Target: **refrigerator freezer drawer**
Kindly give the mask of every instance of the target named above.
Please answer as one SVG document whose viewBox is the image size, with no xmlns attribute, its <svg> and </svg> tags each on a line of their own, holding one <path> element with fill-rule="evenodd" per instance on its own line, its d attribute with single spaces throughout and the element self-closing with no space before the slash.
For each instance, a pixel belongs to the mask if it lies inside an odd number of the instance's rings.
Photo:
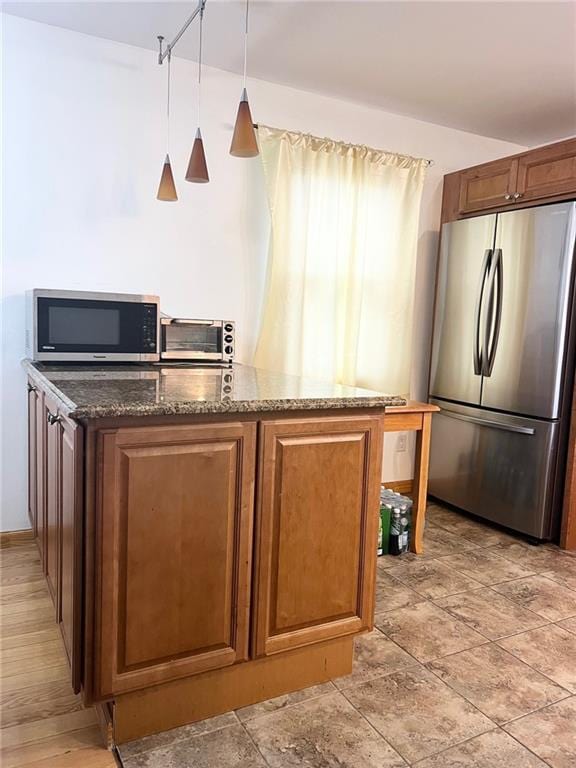
<svg viewBox="0 0 576 768">
<path fill-rule="evenodd" d="M 434 496 L 478 516 L 508 527 L 523 534 L 542 539 L 549 538 L 551 534 L 554 477 L 558 446 L 559 423 L 528 419 L 435 401 L 443 410 L 434 416 L 430 459 L 429 492 Z"/>
</svg>

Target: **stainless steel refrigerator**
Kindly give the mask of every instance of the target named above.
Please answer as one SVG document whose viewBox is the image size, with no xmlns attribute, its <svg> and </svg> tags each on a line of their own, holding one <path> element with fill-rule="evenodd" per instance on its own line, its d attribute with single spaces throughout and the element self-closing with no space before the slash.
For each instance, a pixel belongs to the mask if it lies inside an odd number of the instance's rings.
<svg viewBox="0 0 576 768">
<path fill-rule="evenodd" d="M 429 488 L 430 494 L 476 515 L 501 524 L 537 540 L 555 537 L 560 515 L 573 379 L 575 335 L 574 282 L 576 203 L 570 202 L 469 218 L 443 225 L 437 281 L 429 395 L 443 410 L 433 418 Z"/>
</svg>

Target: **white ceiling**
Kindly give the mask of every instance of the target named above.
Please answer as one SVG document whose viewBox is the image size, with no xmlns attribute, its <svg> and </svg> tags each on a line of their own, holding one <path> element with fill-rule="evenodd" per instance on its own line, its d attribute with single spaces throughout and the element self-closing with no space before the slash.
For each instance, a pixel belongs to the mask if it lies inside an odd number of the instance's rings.
<svg viewBox="0 0 576 768">
<path fill-rule="evenodd" d="M 576 0 L 532 2 L 520 0 L 471 2 L 366 2 L 362 0 L 279 2 L 252 0 L 250 8 L 249 76 L 382 108 L 388 111 L 525 145 L 533 145 L 576 134 Z M 30 19 L 155 50 L 157 34 L 172 38 L 196 3 L 190 2 L 4 2 L 3 11 Z M 242 70 L 244 0 L 207 0 L 205 20 L 205 63 L 236 73 Z M 197 50 L 196 21 L 180 42 L 174 55 L 195 59 Z"/>
</svg>

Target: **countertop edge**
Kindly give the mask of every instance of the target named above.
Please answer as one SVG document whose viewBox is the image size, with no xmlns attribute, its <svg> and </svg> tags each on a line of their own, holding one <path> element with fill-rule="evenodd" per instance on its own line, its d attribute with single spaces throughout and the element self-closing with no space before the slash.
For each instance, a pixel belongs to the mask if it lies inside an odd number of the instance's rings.
<svg viewBox="0 0 576 768">
<path fill-rule="evenodd" d="M 196 415 L 321 410 L 366 409 L 383 409 L 393 406 L 405 406 L 406 400 L 400 396 L 384 395 L 369 397 L 315 398 L 295 398 L 264 400 L 210 401 L 187 401 L 179 403 L 136 406 L 113 403 L 102 405 L 80 406 L 72 401 L 28 359 L 22 359 L 22 366 L 30 377 L 39 384 L 57 400 L 64 415 L 72 419 L 83 420 L 130 417 Z"/>
</svg>

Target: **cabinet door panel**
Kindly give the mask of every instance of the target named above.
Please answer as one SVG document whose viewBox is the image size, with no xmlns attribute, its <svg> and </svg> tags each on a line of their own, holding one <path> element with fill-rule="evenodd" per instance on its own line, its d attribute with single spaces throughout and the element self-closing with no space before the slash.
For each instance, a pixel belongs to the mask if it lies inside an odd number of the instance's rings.
<svg viewBox="0 0 576 768">
<path fill-rule="evenodd" d="M 36 431 L 36 439 L 35 443 L 36 455 L 36 535 L 42 563 L 42 567 L 45 573 L 46 565 L 46 482 L 46 413 L 44 405 L 44 393 L 37 390 L 35 423 Z"/>
<path fill-rule="evenodd" d="M 48 424 L 48 416 L 57 417 L 57 404 L 45 394 L 44 420 L 46 424 L 46 493 L 45 572 L 48 585 L 56 610 L 57 621 L 60 617 L 59 591 L 60 575 L 60 532 L 61 528 L 60 517 L 60 465 L 61 435 L 58 423 Z"/>
<path fill-rule="evenodd" d="M 72 683 L 75 693 L 79 692 L 81 684 L 82 581 L 82 428 L 77 424 L 64 419 L 58 428 L 60 432 L 61 450 L 61 590 L 60 626 L 72 673 Z"/>
<path fill-rule="evenodd" d="M 274 421 L 261 424 L 259 496 L 257 532 L 254 632 L 255 653 L 260 656 L 371 628 L 373 616 L 373 586 L 376 551 L 382 442 L 382 418 L 375 416 Z"/>
<path fill-rule="evenodd" d="M 247 658 L 255 447 L 255 425 L 234 423 L 230 424 L 126 429 L 101 434 L 102 471 L 100 512 L 102 533 L 98 560 L 101 580 L 100 643 L 98 696 L 103 697 L 230 664 Z"/>
<path fill-rule="evenodd" d="M 460 192 L 459 207 L 461 213 L 485 210 L 494 207 L 500 207 L 514 203 L 512 199 L 506 200 L 506 195 L 510 195 L 515 191 L 515 187 L 518 164 L 517 160 L 504 159 L 500 161 L 493 162 L 464 171 L 460 175 Z"/>
<path fill-rule="evenodd" d="M 518 179 L 517 190 L 523 200 L 538 199 L 576 192 L 576 140 L 572 139 L 561 143 L 535 150 L 519 158 Z"/>
<path fill-rule="evenodd" d="M 36 440 L 37 430 L 36 422 L 37 408 L 37 391 L 33 384 L 29 381 L 28 386 L 28 514 L 32 530 L 35 537 L 37 536 L 37 481 L 36 474 L 37 452 Z"/>
</svg>

